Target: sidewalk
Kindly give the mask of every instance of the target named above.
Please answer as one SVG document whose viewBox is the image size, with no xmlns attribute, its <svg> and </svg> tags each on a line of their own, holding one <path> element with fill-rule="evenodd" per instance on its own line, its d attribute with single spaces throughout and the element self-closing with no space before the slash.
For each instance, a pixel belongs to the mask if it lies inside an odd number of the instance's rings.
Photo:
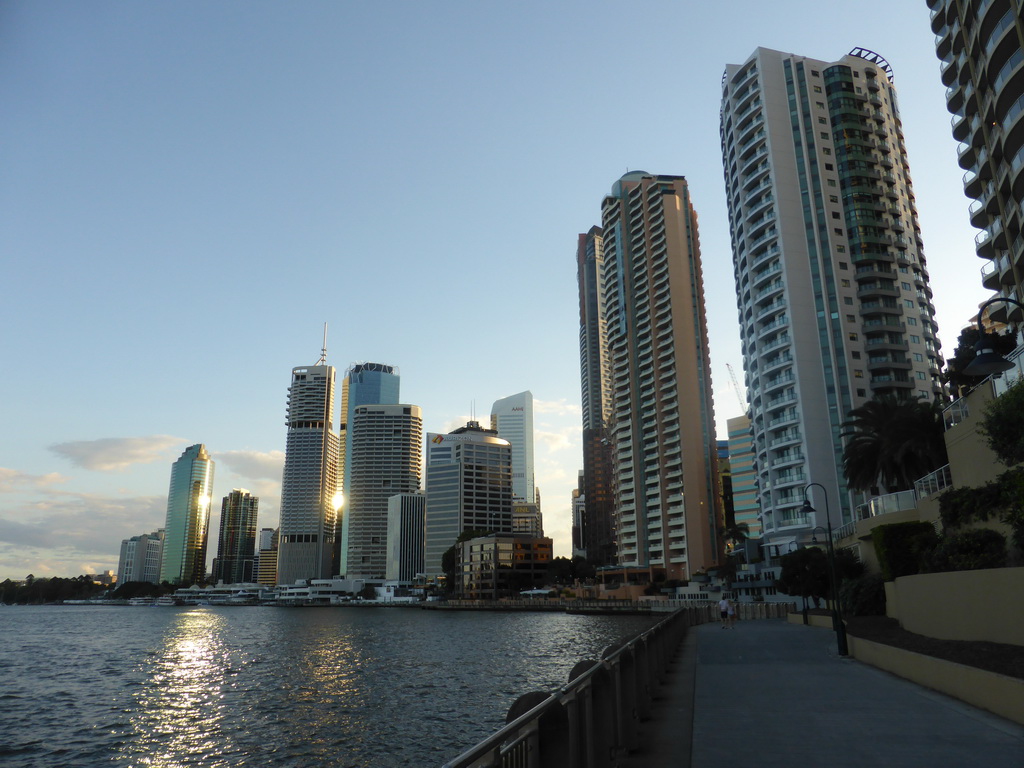
<svg viewBox="0 0 1024 768">
<path fill-rule="evenodd" d="M 670 671 L 670 684 L 641 735 L 642 750 L 623 762 L 624 768 L 687 768 L 776 767 L 885 768 L 1021 768 L 1024 764 L 1024 727 L 850 659 L 838 658 L 832 631 L 773 620 L 738 622 L 735 629 L 723 630 L 717 622 L 693 628 Z"/>
</svg>

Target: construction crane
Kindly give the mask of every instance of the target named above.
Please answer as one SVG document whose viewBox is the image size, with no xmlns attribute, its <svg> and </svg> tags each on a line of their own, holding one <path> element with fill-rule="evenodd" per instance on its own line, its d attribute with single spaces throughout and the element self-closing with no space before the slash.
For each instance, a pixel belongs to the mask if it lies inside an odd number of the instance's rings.
<svg viewBox="0 0 1024 768">
<path fill-rule="evenodd" d="M 728 363 L 725 363 L 731 379 L 732 385 L 741 409 L 745 414 L 747 410 L 747 405 L 745 402 L 740 389 L 732 366 Z"/>
</svg>

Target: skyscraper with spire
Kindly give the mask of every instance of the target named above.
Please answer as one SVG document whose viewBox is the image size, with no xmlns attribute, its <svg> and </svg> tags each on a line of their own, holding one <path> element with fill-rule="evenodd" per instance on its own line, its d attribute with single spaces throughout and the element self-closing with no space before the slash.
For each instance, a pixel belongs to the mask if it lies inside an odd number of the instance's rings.
<svg viewBox="0 0 1024 768">
<path fill-rule="evenodd" d="M 160 580 L 174 584 L 189 585 L 203 581 L 205 574 L 210 506 L 215 465 L 203 444 L 189 446 L 173 465 L 169 487 L 160 575 Z"/>
<path fill-rule="evenodd" d="M 291 584 L 299 580 L 330 577 L 334 573 L 333 562 L 336 527 L 336 512 L 339 505 L 338 480 L 339 438 L 333 427 L 336 368 L 326 364 L 326 332 L 325 347 L 316 365 L 293 369 L 288 397 L 286 454 L 282 482 L 277 577 L 278 584 Z"/>
</svg>

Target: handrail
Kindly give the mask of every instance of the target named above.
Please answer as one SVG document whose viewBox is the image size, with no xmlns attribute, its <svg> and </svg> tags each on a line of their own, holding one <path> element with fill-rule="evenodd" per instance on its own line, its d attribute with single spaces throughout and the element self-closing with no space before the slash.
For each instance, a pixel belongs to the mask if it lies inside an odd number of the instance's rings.
<svg viewBox="0 0 1024 768">
<path fill-rule="evenodd" d="M 446 764 L 442 768 L 587 768 L 611 765 L 614 757 L 625 755 L 636 749 L 639 723 L 648 718 L 657 686 L 689 626 L 718 620 L 717 605 L 710 603 L 704 606 L 681 608 L 622 646 L 610 646 L 601 655 L 601 659 L 581 661 L 573 669 L 567 684 L 551 692 L 532 692 L 520 697 L 509 711 L 510 723 Z M 784 616 L 792 607 L 790 603 L 765 604 L 757 609 L 766 618 Z"/>
</svg>

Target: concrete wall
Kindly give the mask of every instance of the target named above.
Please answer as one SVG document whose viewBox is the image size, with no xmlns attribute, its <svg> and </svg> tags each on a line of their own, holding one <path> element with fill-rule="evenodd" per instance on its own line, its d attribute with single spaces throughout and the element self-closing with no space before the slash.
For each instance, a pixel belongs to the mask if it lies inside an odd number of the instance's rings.
<svg viewBox="0 0 1024 768">
<path fill-rule="evenodd" d="M 892 647 L 856 637 L 850 635 L 849 640 L 851 654 L 857 659 L 926 687 L 936 690 L 1024 725 L 1024 680 L 1013 678 Z"/>
<path fill-rule="evenodd" d="M 1019 598 L 1024 592 L 1024 567 L 913 575 L 899 578 L 886 584 L 887 614 L 898 618 L 903 628 L 914 633 L 940 639 L 988 641 L 1024 646 L 1024 611 L 1020 610 Z"/>
</svg>

